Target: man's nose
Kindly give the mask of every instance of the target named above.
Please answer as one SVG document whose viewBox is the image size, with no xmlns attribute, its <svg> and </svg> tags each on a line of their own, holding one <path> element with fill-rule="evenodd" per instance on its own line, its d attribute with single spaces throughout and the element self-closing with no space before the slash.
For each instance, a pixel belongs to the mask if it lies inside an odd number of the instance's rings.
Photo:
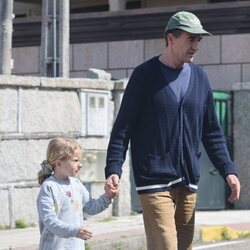
<svg viewBox="0 0 250 250">
<path fill-rule="evenodd" d="M 199 49 L 199 45 L 198 41 L 196 42 L 194 42 L 192 46 L 193 49 L 196 53 Z"/>
</svg>

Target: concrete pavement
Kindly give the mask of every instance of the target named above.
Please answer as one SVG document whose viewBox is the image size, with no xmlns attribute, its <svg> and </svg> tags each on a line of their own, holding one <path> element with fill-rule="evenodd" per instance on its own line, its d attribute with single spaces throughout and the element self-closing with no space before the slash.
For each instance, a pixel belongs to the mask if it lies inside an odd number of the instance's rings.
<svg viewBox="0 0 250 250">
<path fill-rule="evenodd" d="M 132 216 L 103 218 L 101 219 L 94 216 L 89 218 L 85 221 L 85 225 L 94 235 L 93 239 L 87 242 L 87 249 L 96 250 L 119 250 L 141 250 L 146 249 L 145 243 L 145 239 L 142 214 Z M 206 242 L 216 240 L 228 240 L 243 237 L 250 237 L 250 210 L 227 210 L 225 211 L 196 211 L 196 218 L 194 243 L 201 241 Z M 39 234 L 38 229 L 36 226 L 35 228 L 0 230 L 0 250 L 38 250 Z"/>
</svg>

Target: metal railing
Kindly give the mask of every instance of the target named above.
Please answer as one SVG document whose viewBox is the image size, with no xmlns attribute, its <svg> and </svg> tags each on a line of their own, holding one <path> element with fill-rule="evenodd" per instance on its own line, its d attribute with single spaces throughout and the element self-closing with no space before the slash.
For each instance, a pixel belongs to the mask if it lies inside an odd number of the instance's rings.
<svg viewBox="0 0 250 250">
<path fill-rule="evenodd" d="M 10 228 L 14 228 L 15 226 L 15 211 L 14 206 L 15 208 L 14 199 L 14 189 L 21 188 L 32 188 L 41 186 L 36 182 L 38 181 L 33 179 L 31 180 L 27 180 L 10 182 L 2 184 L 0 184 L 0 190 L 7 190 L 8 194 L 8 200 L 9 208 L 8 206 L 9 212 L 9 224 Z"/>
</svg>

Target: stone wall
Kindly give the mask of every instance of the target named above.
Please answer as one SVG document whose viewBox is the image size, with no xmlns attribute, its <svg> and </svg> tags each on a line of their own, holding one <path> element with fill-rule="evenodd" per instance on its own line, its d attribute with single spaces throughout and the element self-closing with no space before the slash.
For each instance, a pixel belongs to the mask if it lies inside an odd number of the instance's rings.
<svg viewBox="0 0 250 250">
<path fill-rule="evenodd" d="M 70 77 L 86 77 L 87 68 L 96 68 L 103 69 L 112 74 L 113 78 L 117 79 L 128 78 L 131 74 L 132 70 L 139 64 L 152 57 L 161 53 L 165 47 L 164 39 L 152 39 L 148 40 L 118 41 L 93 43 L 75 44 L 70 44 Z M 202 66 L 207 73 L 212 86 L 214 90 L 231 90 L 232 83 L 241 82 L 245 82 L 250 80 L 250 45 L 248 42 L 250 38 L 250 34 L 239 34 L 237 35 L 226 35 L 204 36 L 200 44 L 200 49 L 198 53 L 195 57 L 195 62 Z M 39 47 L 26 47 L 24 48 L 13 48 L 13 53 L 14 65 L 13 74 L 20 74 L 39 75 Z"/>
<path fill-rule="evenodd" d="M 234 113 L 233 111 L 234 119 L 234 159 L 235 163 L 239 170 L 239 176 L 241 183 L 241 188 L 242 188 L 240 200 L 236 204 L 236 208 L 246 209 L 250 209 L 250 202 L 249 198 L 250 194 L 250 181 L 249 183 L 250 175 L 250 163 L 249 159 L 250 151 L 250 114 L 249 109 L 250 111 L 250 82 L 243 83 L 238 83 L 233 85 L 234 95 Z"/>
<path fill-rule="evenodd" d="M 146 60 L 161 53 L 165 46 L 163 39 L 124 41 L 77 44 L 70 44 L 70 73 L 71 79 L 54 79 L 39 77 L 39 62 L 40 52 L 38 47 L 13 48 L 14 69 L 12 74 L 21 75 L 30 75 L 34 77 L 0 76 L 0 164 L 2 171 L 0 177 L 0 200 L 4 211 L 0 215 L 0 224 L 9 224 L 9 200 L 8 191 L 2 185 L 18 184 L 25 180 L 33 182 L 40 167 L 39 163 L 44 159 L 46 147 L 50 138 L 63 134 L 71 135 L 78 139 L 87 152 L 96 157 L 96 152 L 103 155 L 101 164 L 95 164 L 94 171 L 90 171 L 88 177 L 95 172 L 100 172 L 97 182 L 91 181 L 88 186 L 94 194 L 102 193 L 104 160 L 111 126 L 125 86 L 123 82 L 115 84 L 111 81 L 95 80 L 82 78 L 87 76 L 87 68 L 96 68 L 103 69 L 112 74 L 113 78 L 120 79 L 129 77 L 136 66 Z M 250 205 L 248 197 L 248 167 L 249 129 L 247 125 L 250 119 L 248 110 L 249 96 L 249 84 L 235 84 L 236 83 L 250 81 L 250 44 L 246 41 L 250 40 L 250 34 L 242 34 L 240 35 L 223 35 L 203 37 L 198 54 L 195 58 L 195 63 L 201 65 L 208 75 L 211 84 L 214 90 L 231 90 L 234 83 L 234 159 L 239 169 L 239 174 L 242 185 L 242 192 L 240 201 L 236 203 L 236 208 L 249 209 Z M 82 90 L 106 92 L 108 98 L 108 134 L 95 136 L 89 134 L 85 127 L 87 114 L 82 111 L 82 106 L 80 94 Z M 23 218 L 28 222 L 36 222 L 35 200 L 39 187 L 35 186 L 31 189 L 21 187 L 14 191 L 14 209 L 15 219 Z M 120 195 L 115 208 L 119 215 L 129 214 L 131 207 L 130 200 L 129 165 L 127 160 L 124 169 Z M 31 207 L 33 211 L 31 216 L 24 211 Z M 113 210 L 108 209 L 107 214 L 112 214 Z"/>
<path fill-rule="evenodd" d="M 13 76 L 6 76 L 0 75 L 0 164 L 1 168 L 0 183 L 0 202 L 2 206 L 0 217 L 0 225 L 14 225 L 15 220 L 21 219 L 28 223 L 37 223 L 36 204 L 36 198 L 39 188 L 36 180 L 41 161 L 45 159 L 46 150 L 49 140 L 54 137 L 64 135 L 71 136 L 77 139 L 84 149 L 84 161 L 87 165 L 81 170 L 80 177 L 87 186 L 94 197 L 103 193 L 105 160 L 108 141 L 115 114 L 113 95 L 115 82 L 93 79 L 71 79 Z M 129 167 L 124 167 L 124 177 L 122 181 L 121 193 L 117 203 L 118 215 L 127 215 L 131 213 L 130 191 L 129 174 Z M 103 96 L 107 110 L 102 114 L 100 110 L 92 109 L 89 106 L 88 94 L 92 98 L 95 94 L 99 98 Z M 107 131 L 101 135 L 102 130 L 95 132 L 93 126 L 98 130 L 98 125 L 90 123 L 100 118 L 107 122 Z M 98 216 L 113 215 L 113 209 L 111 205 L 108 210 Z M 98 124 L 103 128 L 104 124 Z M 124 165 L 128 165 L 127 160 Z"/>
</svg>

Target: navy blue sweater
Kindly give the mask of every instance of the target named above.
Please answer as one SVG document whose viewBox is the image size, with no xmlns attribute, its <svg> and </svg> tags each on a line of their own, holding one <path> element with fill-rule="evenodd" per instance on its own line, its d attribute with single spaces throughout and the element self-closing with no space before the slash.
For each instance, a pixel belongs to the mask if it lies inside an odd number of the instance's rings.
<svg viewBox="0 0 250 250">
<path fill-rule="evenodd" d="M 138 193 L 168 190 L 175 185 L 183 185 L 188 187 L 191 191 L 196 192 L 200 174 L 200 169 L 198 161 L 200 156 L 200 143 L 202 141 L 210 159 L 219 172 L 224 178 L 229 174 L 236 174 L 236 169 L 229 156 L 224 137 L 216 115 L 212 91 L 206 75 L 201 68 L 190 62 L 191 72 L 191 76 L 189 85 L 185 95 L 181 103 L 178 103 L 173 92 L 166 82 L 160 66 L 159 58 L 155 57 L 138 66 L 134 71 L 125 90 L 123 98 L 119 112 L 113 127 L 107 153 L 107 160 L 105 170 L 106 177 L 112 174 L 122 175 L 122 166 L 125 160 L 129 142 L 131 143 L 131 153 L 133 170 L 136 186 Z"/>
</svg>

